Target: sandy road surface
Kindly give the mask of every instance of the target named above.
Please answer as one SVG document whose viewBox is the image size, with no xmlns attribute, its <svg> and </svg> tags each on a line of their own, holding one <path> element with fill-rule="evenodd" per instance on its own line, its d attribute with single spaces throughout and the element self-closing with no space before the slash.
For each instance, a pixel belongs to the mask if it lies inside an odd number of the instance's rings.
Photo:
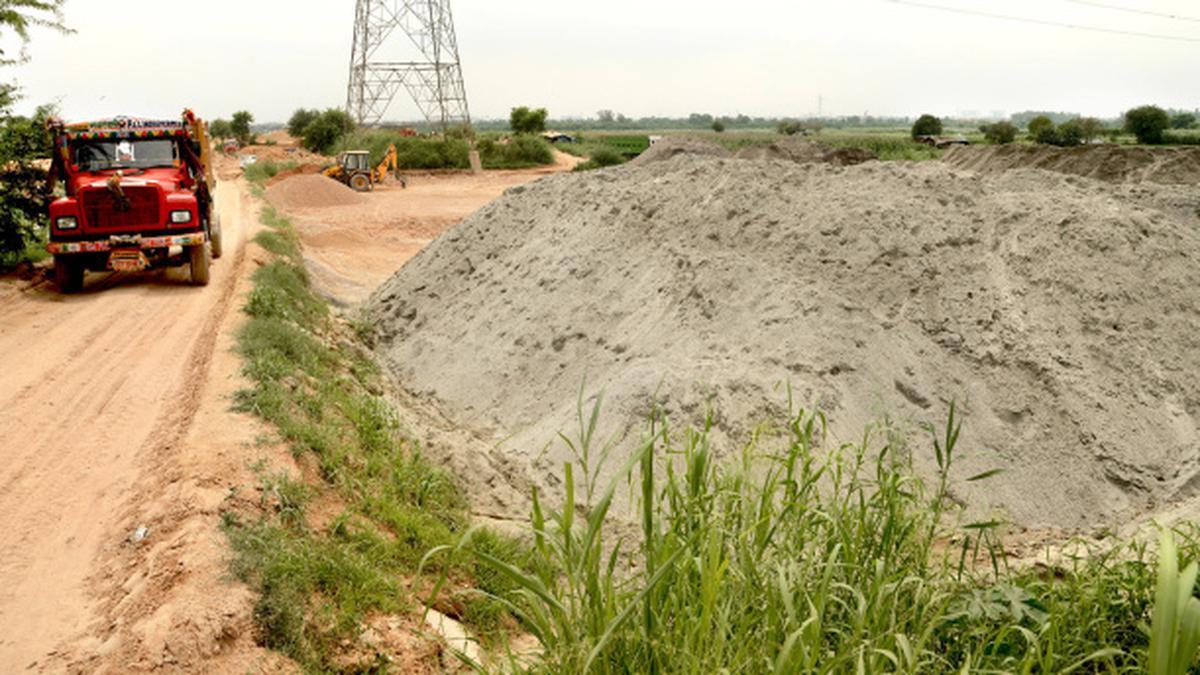
<svg viewBox="0 0 1200 675">
<path fill-rule="evenodd" d="M 188 659 L 212 659 L 241 641 L 250 602 L 249 593 L 226 581 L 217 517 L 220 507 L 247 477 L 243 447 L 258 431 L 253 419 L 228 413 L 229 395 L 236 387 L 237 359 L 229 350 L 248 271 L 246 241 L 256 219 L 245 186 L 227 182 L 217 191 L 227 254 L 214 264 L 211 286 L 189 287 L 186 268 L 147 275 L 90 274 L 83 294 L 61 297 L 49 283 L 0 282 L 0 562 L 0 673 L 29 670 L 122 671 L 166 666 L 187 669 Z M 128 541 L 129 534 L 141 524 L 150 526 L 150 536 L 137 545 Z"/>
</svg>

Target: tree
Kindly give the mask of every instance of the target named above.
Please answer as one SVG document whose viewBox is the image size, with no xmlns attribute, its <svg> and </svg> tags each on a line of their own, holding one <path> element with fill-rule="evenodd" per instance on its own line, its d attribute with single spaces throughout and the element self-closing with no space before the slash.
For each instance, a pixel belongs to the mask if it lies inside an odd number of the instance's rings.
<svg viewBox="0 0 1200 675">
<path fill-rule="evenodd" d="M 211 122 L 209 126 L 210 135 L 214 138 L 223 139 L 233 138 L 235 134 L 233 132 L 231 123 L 227 120 L 223 119 L 216 119 Z"/>
<path fill-rule="evenodd" d="M 1197 118 L 1195 114 L 1191 113 L 1180 113 L 1171 117 L 1170 122 L 1171 129 L 1186 130 L 1195 127 L 1197 122 Z"/>
<path fill-rule="evenodd" d="M 250 127 L 254 120 L 253 116 L 250 112 L 242 110 L 234 113 L 230 124 L 233 135 L 243 146 L 250 144 L 252 137 L 252 133 Z"/>
<path fill-rule="evenodd" d="M 607 109 L 598 111 L 597 118 L 600 123 L 607 124 L 614 122 L 615 118 L 615 114 L 612 110 Z"/>
<path fill-rule="evenodd" d="M 1140 143 L 1150 145 L 1162 144 L 1164 140 L 1164 132 L 1170 127 L 1170 118 L 1164 109 L 1152 105 L 1148 105 L 1132 109 L 1125 114 L 1125 131 L 1134 134 Z"/>
<path fill-rule="evenodd" d="M 1091 117 L 1085 117 L 1077 119 L 1079 126 L 1083 136 L 1083 142 L 1087 144 L 1091 144 L 1105 132 L 1105 125 L 1101 120 Z"/>
<path fill-rule="evenodd" d="M 0 0 L 0 36 L 7 30 L 15 33 L 21 45 L 19 54 L 14 59 L 0 48 L 0 65 L 10 65 L 25 61 L 28 57 L 26 49 L 29 39 L 29 29 L 33 27 L 48 27 L 63 33 L 72 32 L 63 24 L 61 11 L 64 0 Z M 8 110 L 6 105 L 1 111 Z"/>
<path fill-rule="evenodd" d="M 356 126 L 351 116 L 341 109 L 329 109 L 320 114 L 305 127 L 302 137 L 302 145 L 308 150 L 321 154 L 329 154 L 343 138 L 347 134 L 354 130 Z"/>
<path fill-rule="evenodd" d="M 804 128 L 800 122 L 792 120 L 781 120 L 776 127 L 777 134 L 791 136 L 800 133 Z"/>
<path fill-rule="evenodd" d="M 712 122 L 711 128 L 714 132 L 718 133 L 722 133 L 726 130 L 726 126 L 724 122 L 720 120 L 716 120 Z"/>
<path fill-rule="evenodd" d="M 300 108 L 294 112 L 288 123 L 288 133 L 294 138 L 302 138 L 306 127 L 319 117 L 321 113 L 315 109 L 306 109 Z"/>
<path fill-rule="evenodd" d="M 1006 121 L 996 122 L 997 123 L 983 125 L 981 128 L 985 136 L 986 140 L 990 143 L 1003 145 L 1011 143 L 1015 140 L 1018 129 L 1014 124 Z"/>
<path fill-rule="evenodd" d="M 924 114 L 918 118 L 912 128 L 912 137 L 916 139 L 922 136 L 938 136 L 942 134 L 944 129 L 942 121 L 935 116 L 928 114 Z"/>
<path fill-rule="evenodd" d="M 1063 123 L 1056 128 L 1055 135 L 1054 144 L 1063 147 L 1069 147 L 1081 145 L 1084 139 L 1084 133 L 1079 117 Z"/>
<path fill-rule="evenodd" d="M 1030 120 L 1027 127 L 1029 135 L 1036 143 L 1043 144 L 1054 144 L 1057 140 L 1056 134 L 1057 130 L 1055 124 L 1049 117 L 1043 115 L 1034 118 Z"/>
<path fill-rule="evenodd" d="M 549 114 L 545 108 L 531 109 L 525 106 L 512 108 L 510 115 L 510 129 L 516 134 L 534 134 L 544 132 L 546 128 L 546 120 Z"/>
</svg>

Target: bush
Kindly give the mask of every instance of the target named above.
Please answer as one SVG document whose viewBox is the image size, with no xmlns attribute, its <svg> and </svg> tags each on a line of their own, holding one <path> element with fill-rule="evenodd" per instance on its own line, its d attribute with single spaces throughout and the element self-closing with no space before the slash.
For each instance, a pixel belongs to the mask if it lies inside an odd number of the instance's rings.
<svg viewBox="0 0 1200 675">
<path fill-rule="evenodd" d="M 510 115 L 510 129 L 517 134 L 534 134 L 544 132 L 546 128 L 546 120 L 549 112 L 544 108 L 532 110 L 524 106 L 512 108 Z"/>
<path fill-rule="evenodd" d="M 990 143 L 1003 145 L 1011 143 L 1016 139 L 1017 130 L 1016 126 L 1006 120 L 992 124 L 984 125 L 981 129 L 983 132 L 986 140 Z"/>
<path fill-rule="evenodd" d="M 912 137 L 915 139 L 922 136 L 938 136 L 942 134 L 944 129 L 942 121 L 933 115 L 926 114 L 919 117 L 912 128 Z"/>
<path fill-rule="evenodd" d="M 554 163 L 553 151 L 547 142 L 535 136 L 523 135 L 510 139 L 508 143 L 499 143 L 490 139 L 481 140 L 477 145 L 483 167 L 491 169 L 512 169 L 546 165 Z"/>
<path fill-rule="evenodd" d="M 1077 118 L 1067 121 L 1057 127 L 1055 134 L 1055 138 L 1053 143 L 1061 147 L 1069 147 L 1081 145 L 1084 140 L 1084 130 L 1080 120 Z"/>
<path fill-rule="evenodd" d="M 790 136 L 795 135 L 803 131 L 804 127 L 800 122 L 792 120 L 785 120 L 779 122 L 776 127 L 776 131 L 781 135 L 786 135 Z"/>
<path fill-rule="evenodd" d="M 307 127 L 318 118 L 321 114 L 318 110 L 301 108 L 296 110 L 288 122 L 288 132 L 294 138 L 302 138 Z"/>
<path fill-rule="evenodd" d="M 588 160 L 576 166 L 575 171 L 586 171 L 604 168 L 619 165 L 626 162 L 626 157 L 615 148 L 602 145 L 595 149 Z"/>
<path fill-rule="evenodd" d="M 50 114 L 50 108 L 40 108 L 33 117 L 11 116 L 0 110 L 0 265 L 12 264 L 27 257 L 27 249 L 37 246 L 45 229 L 46 217 L 45 205 L 48 197 L 47 171 L 37 163 L 49 158 L 51 154 L 45 130 L 45 120 Z"/>
<path fill-rule="evenodd" d="M 355 124 L 352 118 L 345 112 L 339 109 L 329 109 L 322 113 L 305 126 L 302 136 L 302 145 L 308 150 L 321 154 L 329 154 L 344 136 L 354 130 Z"/>
<path fill-rule="evenodd" d="M 1125 130 L 1135 135 L 1139 143 L 1150 145 L 1163 144 L 1164 133 L 1170 126 L 1170 119 L 1165 110 L 1156 106 L 1149 105 L 1132 109 L 1125 114 Z"/>
<path fill-rule="evenodd" d="M 717 120 L 712 123 L 711 127 L 714 132 L 718 133 L 722 133 L 726 130 L 726 126 L 723 121 Z"/>
<path fill-rule="evenodd" d="M 1036 143 L 1043 144 L 1055 144 L 1057 141 L 1057 130 L 1053 121 L 1048 116 L 1038 116 L 1031 120 L 1028 125 L 1028 132 L 1030 136 Z"/>
<path fill-rule="evenodd" d="M 1171 129 L 1184 130 L 1195 128 L 1197 121 L 1196 115 L 1191 113 L 1180 113 L 1171 117 L 1170 122 Z"/>
</svg>

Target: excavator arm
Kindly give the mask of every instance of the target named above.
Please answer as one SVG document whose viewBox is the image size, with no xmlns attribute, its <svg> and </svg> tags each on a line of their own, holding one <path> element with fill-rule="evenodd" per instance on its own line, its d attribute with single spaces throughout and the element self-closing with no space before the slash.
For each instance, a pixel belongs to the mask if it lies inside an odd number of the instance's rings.
<svg viewBox="0 0 1200 675">
<path fill-rule="evenodd" d="M 389 172 L 398 173 L 399 169 L 398 156 L 398 152 L 395 144 L 391 144 L 388 149 L 383 159 L 373 172 L 372 177 L 373 182 L 380 185 Z"/>
</svg>

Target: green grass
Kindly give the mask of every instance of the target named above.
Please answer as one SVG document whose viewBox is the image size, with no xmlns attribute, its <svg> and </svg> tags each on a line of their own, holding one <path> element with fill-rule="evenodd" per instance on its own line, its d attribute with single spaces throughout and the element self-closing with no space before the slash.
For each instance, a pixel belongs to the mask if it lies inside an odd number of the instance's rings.
<svg viewBox="0 0 1200 675">
<path fill-rule="evenodd" d="M 298 166 L 297 162 L 291 161 L 279 162 L 271 160 L 259 160 L 252 164 L 248 165 L 244 168 L 244 175 L 247 180 L 253 184 L 258 185 L 263 185 L 267 181 L 282 172 L 296 168 Z"/>
<path fill-rule="evenodd" d="M 594 437 L 599 406 L 587 417 L 581 412 L 580 432 L 572 444 L 580 463 L 564 467 L 565 500 L 556 509 L 535 498 L 531 519 L 534 541 L 532 571 L 524 571 L 478 551 L 476 555 L 519 588 L 503 598 L 544 646 L 544 660 L 535 673 L 942 673 L 1147 672 L 1151 651 L 1174 651 L 1173 663 L 1194 664 L 1193 628 L 1200 627 L 1192 599 L 1184 617 L 1167 621 L 1179 604 L 1164 601 L 1194 594 L 1194 567 L 1172 582 L 1175 551 L 1164 551 L 1158 606 L 1153 555 L 1135 542 L 1045 568 L 1009 566 L 999 542 L 999 522 L 966 522 L 951 498 L 951 467 L 961 450 L 961 427 L 951 407 L 949 422 L 930 438 L 939 473 L 931 483 L 915 477 L 907 438 L 881 426 L 855 444 L 828 448 L 822 417 L 800 411 L 785 422 L 783 436 L 757 435 L 731 460 L 721 461 L 707 430 L 712 424 L 679 432 L 658 416 L 612 484 L 597 484 L 598 467 L 610 453 Z M 634 495 L 641 536 L 634 540 L 614 533 L 606 519 L 616 497 L 628 488 Z M 1184 558 L 1195 559 L 1200 550 L 1194 530 L 1181 532 Z M 988 480 L 990 472 L 966 480 Z"/>
<path fill-rule="evenodd" d="M 457 479 L 422 456 L 419 444 L 402 431 L 390 403 L 382 395 L 381 374 L 355 336 L 311 290 L 296 235 L 288 219 L 266 206 L 261 219 L 268 226 L 255 238 L 274 258 L 254 272 L 252 290 L 243 310 L 249 315 L 236 340 L 250 385 L 235 396 L 236 409 L 253 413 L 272 424 L 299 461 L 321 478 L 314 486 L 279 476 L 264 477 L 262 514 L 226 517 L 225 529 L 235 552 L 233 571 L 260 593 L 254 613 L 262 643 L 287 654 L 310 673 L 344 669 L 345 641 L 354 642 L 367 616 L 420 611 L 421 604 L 410 582 L 427 550 L 457 541 L 469 526 L 467 500 Z M 467 549 L 437 562 L 430 570 L 450 577 L 458 617 L 488 639 L 499 639 L 513 623 L 502 604 L 487 595 L 511 592 L 511 587 Z M 525 554 L 521 546 L 488 532 L 474 542 L 473 551 L 520 564 Z M 307 510 L 319 496 L 335 513 L 322 516 L 330 522 L 312 524 Z"/>
</svg>

